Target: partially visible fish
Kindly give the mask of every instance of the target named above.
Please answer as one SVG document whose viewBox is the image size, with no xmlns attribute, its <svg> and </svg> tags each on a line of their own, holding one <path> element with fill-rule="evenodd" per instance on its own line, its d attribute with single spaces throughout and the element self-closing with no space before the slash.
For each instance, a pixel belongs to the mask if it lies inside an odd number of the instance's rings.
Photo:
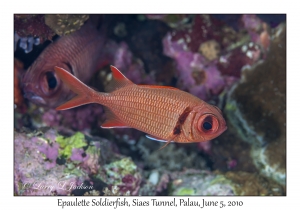
<svg viewBox="0 0 300 210">
<path fill-rule="evenodd" d="M 163 141 L 168 143 L 173 142 L 183 143 L 202 142 L 210 140 L 218 136 L 227 129 L 225 121 L 219 108 L 208 104 L 200 99 L 188 93 L 172 87 L 163 86 L 141 85 L 136 85 L 129 80 L 115 67 L 111 65 L 111 69 L 113 77 L 111 83 L 107 88 L 108 93 L 97 92 L 87 86 L 67 71 L 59 67 L 55 67 L 55 71 L 58 77 L 73 91 L 78 95 L 74 98 L 56 108 L 58 110 L 65 110 L 85 104 L 94 103 L 105 105 L 106 121 L 102 124 L 101 128 L 131 127 L 147 133 L 147 137 L 153 140 Z"/>
<path fill-rule="evenodd" d="M 96 16 L 93 16 L 83 25 L 81 29 L 69 35 L 61 37 L 49 45 L 39 56 L 26 72 L 22 80 L 23 90 L 25 94 L 24 96 L 36 104 L 47 106 L 53 108 L 75 96 L 74 93 L 58 78 L 54 70 L 54 66 L 60 66 L 84 82 L 88 82 L 103 60 L 101 59 L 105 38 L 103 31 L 98 29 L 95 22 Z"/>
</svg>

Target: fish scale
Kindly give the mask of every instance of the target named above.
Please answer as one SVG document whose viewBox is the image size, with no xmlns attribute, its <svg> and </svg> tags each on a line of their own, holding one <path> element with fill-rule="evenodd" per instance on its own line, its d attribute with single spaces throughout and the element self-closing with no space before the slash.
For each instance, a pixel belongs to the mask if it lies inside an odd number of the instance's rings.
<svg viewBox="0 0 300 210">
<path fill-rule="evenodd" d="M 162 140 L 168 142 L 164 146 L 172 141 L 182 143 L 201 142 L 213 139 L 219 135 L 227 129 L 225 120 L 222 116 L 221 111 L 216 107 L 208 104 L 196 97 L 188 93 L 172 87 L 145 85 L 136 85 L 129 80 L 116 68 L 111 65 L 112 75 L 112 80 L 106 89 L 110 93 L 97 92 L 84 84 L 71 74 L 63 69 L 55 66 L 55 72 L 69 87 L 73 91 L 78 94 L 76 97 L 56 108 L 58 110 L 62 110 L 71 108 L 90 103 L 97 103 L 106 107 L 106 120 L 101 126 L 102 128 L 127 127 L 131 127 L 149 134 L 147 137 L 153 140 Z"/>
<path fill-rule="evenodd" d="M 98 22 L 94 23 L 94 17 L 95 19 L 99 17 L 93 16 L 80 29 L 71 34 L 60 37 L 46 47 L 28 69 L 22 79 L 22 84 L 25 97 L 36 104 L 45 106 L 50 108 L 54 108 L 56 107 L 67 99 L 70 99 L 76 95 L 63 83 L 60 80 L 54 73 L 53 69 L 57 65 L 72 73 L 83 82 L 88 82 L 94 74 L 98 67 L 102 63 L 105 58 L 103 57 L 105 40 L 106 40 L 106 36 L 104 32 L 104 28 L 99 29 L 97 28 Z M 54 80 L 54 85 L 50 88 L 49 75 L 52 79 L 52 83 Z"/>
<path fill-rule="evenodd" d="M 126 88 L 117 91 L 107 96 L 111 99 L 100 99 L 108 102 L 104 103 L 115 115 L 130 127 L 142 127 L 141 130 L 155 136 L 162 136 L 166 138 L 171 134 L 181 113 L 182 113 L 187 106 L 191 105 L 193 101 L 195 105 L 202 101 L 197 98 L 191 99 L 189 94 L 188 98 L 184 97 L 178 97 L 178 90 L 152 89 L 148 90 L 141 86 L 134 85 L 134 87 Z M 179 101 L 180 106 L 171 102 Z M 186 95 L 186 92 L 181 91 L 182 96 Z"/>
</svg>

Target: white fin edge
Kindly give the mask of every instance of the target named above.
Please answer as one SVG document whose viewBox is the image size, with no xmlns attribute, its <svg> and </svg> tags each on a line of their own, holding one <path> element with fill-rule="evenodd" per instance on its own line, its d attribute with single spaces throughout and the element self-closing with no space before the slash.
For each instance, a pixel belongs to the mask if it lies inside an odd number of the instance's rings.
<svg viewBox="0 0 300 210">
<path fill-rule="evenodd" d="M 161 139 L 157 139 L 149 135 L 146 135 L 147 138 L 151 140 L 162 142 L 169 142 L 167 140 Z"/>
</svg>

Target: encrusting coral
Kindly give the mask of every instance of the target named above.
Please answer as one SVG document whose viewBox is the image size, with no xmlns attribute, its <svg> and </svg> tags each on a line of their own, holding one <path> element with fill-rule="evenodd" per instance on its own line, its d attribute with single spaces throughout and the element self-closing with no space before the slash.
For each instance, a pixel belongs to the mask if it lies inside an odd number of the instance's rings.
<svg viewBox="0 0 300 210">
<path fill-rule="evenodd" d="M 177 147 L 177 145 L 173 144 L 168 145 L 164 150 L 158 150 L 161 145 L 160 144 L 151 146 L 152 142 L 145 138 L 146 137 L 141 137 L 137 145 L 137 147 L 143 159 L 146 166 L 152 169 L 155 169 L 161 172 L 168 171 L 179 171 L 185 168 L 193 168 L 202 169 L 206 168 L 206 164 L 205 160 L 198 155 L 196 151 L 192 151 L 188 155 L 183 148 Z"/>
<path fill-rule="evenodd" d="M 242 80 L 230 91 L 227 103 L 225 109 L 226 114 L 231 122 L 242 138 L 242 139 L 252 145 L 252 150 L 251 154 L 255 164 L 262 174 L 272 178 L 281 184 L 285 184 L 286 152 L 286 74 L 286 32 L 285 25 L 279 25 L 273 33 L 270 47 L 270 51 L 267 56 L 265 61 L 258 64 L 251 69 L 244 69 Z"/>
<path fill-rule="evenodd" d="M 65 137 L 58 135 L 56 131 L 52 129 L 47 128 L 32 132 L 15 132 L 15 156 L 14 160 L 15 174 L 15 195 L 68 195 L 73 194 L 75 190 L 86 190 L 82 194 L 94 189 L 92 180 L 99 179 L 108 186 L 116 186 L 120 189 L 120 193 L 127 193 L 128 190 L 131 195 L 137 195 L 142 182 L 142 178 L 136 165 L 128 158 L 123 158 L 119 154 L 112 152 L 112 145 L 104 139 L 86 136 L 79 132 L 69 137 Z"/>
<path fill-rule="evenodd" d="M 182 172 L 174 172 L 169 174 L 170 178 L 170 187 L 172 195 L 245 195 L 250 195 L 254 196 L 261 195 L 282 195 L 285 193 L 285 189 L 277 183 L 262 176 L 249 173 L 245 172 L 228 172 L 224 174 L 220 173 L 212 173 L 208 171 L 187 170 Z"/>
<path fill-rule="evenodd" d="M 59 146 L 55 139 L 56 134 L 54 130 L 49 130 L 45 133 L 40 132 L 34 133 L 19 133 L 15 132 L 15 139 L 14 143 L 15 147 L 14 165 L 15 173 L 14 179 L 15 193 L 17 195 L 69 195 L 73 189 L 83 184 L 84 180 L 88 180 L 88 174 L 78 168 L 69 169 L 64 165 L 60 165 L 56 163 L 59 153 L 58 154 Z"/>
<path fill-rule="evenodd" d="M 55 34 L 45 23 L 45 17 L 46 16 L 37 14 L 33 15 L 21 14 L 15 14 L 14 17 L 14 29 L 17 34 L 21 37 L 26 37 L 30 35 L 34 37 L 39 37 L 40 41 L 40 43 L 42 43 L 46 40 L 52 40 L 52 38 Z"/>
<path fill-rule="evenodd" d="M 63 14 L 55 14 L 57 15 L 50 14 L 46 14 L 45 17 L 45 23 L 57 34 L 61 36 L 63 35 L 67 35 L 76 31 L 77 29 L 78 31 L 81 27 L 89 17 L 89 15 L 81 14 L 83 15 Z"/>
</svg>

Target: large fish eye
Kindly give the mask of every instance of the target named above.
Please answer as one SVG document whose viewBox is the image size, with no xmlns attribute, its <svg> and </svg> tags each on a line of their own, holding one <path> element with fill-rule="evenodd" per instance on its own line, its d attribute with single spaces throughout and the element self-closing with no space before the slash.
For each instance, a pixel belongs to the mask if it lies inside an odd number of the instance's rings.
<svg viewBox="0 0 300 210">
<path fill-rule="evenodd" d="M 209 122 L 204 122 L 202 125 L 202 126 L 204 130 L 208 130 L 212 129 L 212 124 Z"/>
<path fill-rule="evenodd" d="M 54 72 L 46 72 L 46 77 L 48 85 L 49 90 L 50 89 L 54 89 L 57 85 L 57 80 L 55 76 L 54 77 Z"/>
<path fill-rule="evenodd" d="M 40 86 L 42 90 L 45 95 L 50 95 L 54 93 L 57 88 L 59 84 L 59 82 L 55 74 L 55 72 L 51 71 L 47 71 L 42 77 L 40 82 Z"/>
<path fill-rule="evenodd" d="M 201 116 L 199 120 L 198 127 L 199 130 L 205 133 L 212 133 L 218 130 L 219 124 L 219 123 L 217 119 L 214 115 L 210 114 L 204 114 L 206 115 Z"/>
</svg>

